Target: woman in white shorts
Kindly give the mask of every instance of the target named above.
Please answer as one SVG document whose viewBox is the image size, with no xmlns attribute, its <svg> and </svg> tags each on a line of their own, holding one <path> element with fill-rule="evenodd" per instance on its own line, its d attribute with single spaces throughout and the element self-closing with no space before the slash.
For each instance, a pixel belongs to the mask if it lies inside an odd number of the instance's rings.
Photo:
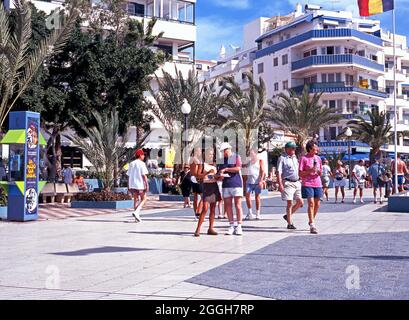
<svg viewBox="0 0 409 320">
<path fill-rule="evenodd" d="M 333 174 L 334 178 L 335 196 L 335 203 L 339 202 L 338 201 L 338 195 L 340 189 L 341 191 L 342 198 L 341 202 L 344 203 L 345 195 L 345 190 L 346 182 L 345 177 L 347 176 L 346 171 L 343 165 L 342 161 L 339 160 L 337 163 L 337 167 L 334 170 Z"/>
</svg>

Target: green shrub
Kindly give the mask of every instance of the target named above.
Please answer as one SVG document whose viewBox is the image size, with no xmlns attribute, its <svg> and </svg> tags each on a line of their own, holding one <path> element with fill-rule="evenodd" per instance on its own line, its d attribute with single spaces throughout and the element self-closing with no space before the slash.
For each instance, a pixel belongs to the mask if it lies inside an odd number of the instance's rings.
<svg viewBox="0 0 409 320">
<path fill-rule="evenodd" d="M 118 193 L 103 190 L 103 191 L 100 192 L 80 193 L 75 196 L 75 200 L 80 201 L 119 201 L 132 200 L 132 196 L 130 194 Z"/>
</svg>

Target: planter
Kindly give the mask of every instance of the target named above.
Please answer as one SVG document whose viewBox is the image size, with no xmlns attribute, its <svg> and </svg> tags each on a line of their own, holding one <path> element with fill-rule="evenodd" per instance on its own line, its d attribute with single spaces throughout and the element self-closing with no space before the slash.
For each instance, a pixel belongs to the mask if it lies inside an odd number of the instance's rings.
<svg viewBox="0 0 409 320">
<path fill-rule="evenodd" d="M 71 204 L 71 208 L 86 209 L 115 209 L 113 210 L 122 209 L 133 209 L 134 204 L 134 200 L 126 200 L 124 201 L 72 201 Z"/>
<path fill-rule="evenodd" d="M 5 220 L 7 219 L 7 207 L 1 206 L 0 207 L 0 219 Z"/>
<path fill-rule="evenodd" d="M 160 195 L 159 196 L 159 201 L 177 202 L 182 202 L 184 201 L 184 197 L 181 195 L 174 195 L 162 194 Z M 195 200 L 193 196 L 190 196 L 191 201 Z"/>
<path fill-rule="evenodd" d="M 409 195 L 405 192 L 403 193 L 389 196 L 388 199 L 388 211 L 391 212 L 398 212 L 409 213 Z"/>
</svg>

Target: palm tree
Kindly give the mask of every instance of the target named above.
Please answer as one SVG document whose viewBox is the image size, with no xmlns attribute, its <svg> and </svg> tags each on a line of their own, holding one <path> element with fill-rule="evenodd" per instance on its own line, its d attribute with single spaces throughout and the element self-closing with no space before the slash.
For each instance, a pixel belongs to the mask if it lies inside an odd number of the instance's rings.
<svg viewBox="0 0 409 320">
<path fill-rule="evenodd" d="M 97 125 L 89 128 L 86 123 L 74 117 L 77 122 L 85 133 L 86 139 L 76 136 L 67 136 L 71 141 L 82 150 L 84 154 L 94 166 L 98 175 L 101 177 L 105 189 L 110 190 L 116 183 L 119 172 L 133 157 L 136 148 L 140 148 L 141 144 L 131 149 L 126 147 L 126 137 L 120 137 L 119 132 L 119 125 L 118 113 L 115 109 L 108 114 L 102 114 L 96 111 L 92 112 Z M 150 134 L 145 133 L 145 139 Z"/>
<path fill-rule="evenodd" d="M 392 130 L 392 126 L 390 122 L 390 114 L 386 112 L 379 112 L 379 108 L 376 108 L 371 111 L 367 111 L 367 115 L 369 116 L 369 121 L 365 119 L 361 116 L 356 116 L 356 118 L 349 121 L 347 124 L 352 131 L 351 139 L 357 140 L 367 144 L 371 147 L 370 156 L 370 162 L 372 163 L 376 157 L 380 152 L 381 147 L 390 141 L 393 133 Z M 342 133 L 337 137 L 340 139 L 344 139 L 346 134 Z"/>
<path fill-rule="evenodd" d="M 244 77 L 249 83 L 249 87 L 248 91 L 241 90 L 240 84 L 235 82 L 234 77 L 225 77 L 224 79 L 225 83 L 221 93 L 228 92 L 221 106 L 220 111 L 225 123 L 222 127 L 229 127 L 245 131 L 244 132 L 244 140 L 246 155 L 249 156 L 251 146 L 258 140 L 258 135 L 253 134 L 263 125 L 266 125 L 266 121 L 270 112 L 266 106 L 266 87 L 264 81 L 260 78 L 260 84 L 257 84 L 254 80 L 252 74 L 247 72 L 248 73 L 244 73 Z"/>
<path fill-rule="evenodd" d="M 215 81 L 208 83 L 199 83 L 198 74 L 192 70 L 189 70 L 187 78 L 184 78 L 182 72 L 175 67 L 176 77 L 167 72 L 162 69 L 163 78 L 159 78 L 158 75 L 155 75 L 158 86 L 157 90 L 151 89 L 150 91 L 154 101 L 146 100 L 148 107 L 163 125 L 169 136 L 171 145 L 174 143 L 175 125 L 178 122 L 183 123 L 185 117 L 180 109 L 185 98 L 191 106 L 191 111 L 189 115 L 189 128 L 194 129 L 198 133 L 205 129 L 216 122 L 218 117 L 218 110 L 219 96 L 216 92 L 215 87 Z M 202 134 L 199 134 L 192 139 L 196 139 Z"/>
<path fill-rule="evenodd" d="M 51 55 L 61 51 L 65 44 L 79 14 L 78 6 L 81 0 L 72 0 L 69 5 L 68 15 L 61 13 L 60 16 L 62 22 L 58 28 L 54 29 L 50 36 L 44 38 L 34 50 L 30 48 L 32 32 L 31 19 L 31 9 L 27 0 L 13 0 L 16 14 L 16 20 L 15 27 L 11 29 L 10 15 L 0 2 L 0 128 L 2 127 L 8 114 L 15 104 L 34 78 L 39 69 Z"/>
<path fill-rule="evenodd" d="M 343 116 L 335 112 L 338 112 L 319 103 L 322 93 L 309 94 L 309 86 L 304 86 L 302 93 L 298 95 L 294 90 L 289 90 L 288 94 L 284 93 L 279 94 L 277 99 L 269 101 L 271 111 L 269 120 L 278 125 L 282 130 L 287 131 L 294 135 L 298 146 L 297 151 L 297 155 L 304 153 L 304 146 L 307 141 L 312 138 L 312 134 L 321 128 L 338 122 Z"/>
</svg>

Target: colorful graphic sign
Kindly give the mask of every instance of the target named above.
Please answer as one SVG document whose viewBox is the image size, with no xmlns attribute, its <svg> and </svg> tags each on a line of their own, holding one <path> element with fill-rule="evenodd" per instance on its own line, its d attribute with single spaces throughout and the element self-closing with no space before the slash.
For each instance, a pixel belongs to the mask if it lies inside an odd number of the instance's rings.
<svg viewBox="0 0 409 320">
<path fill-rule="evenodd" d="M 25 206 L 26 214 L 37 214 L 38 206 L 38 167 L 39 141 L 38 136 L 39 138 L 39 119 L 37 118 L 28 117 L 27 120 L 26 147 L 26 170 L 25 199 Z"/>
</svg>

